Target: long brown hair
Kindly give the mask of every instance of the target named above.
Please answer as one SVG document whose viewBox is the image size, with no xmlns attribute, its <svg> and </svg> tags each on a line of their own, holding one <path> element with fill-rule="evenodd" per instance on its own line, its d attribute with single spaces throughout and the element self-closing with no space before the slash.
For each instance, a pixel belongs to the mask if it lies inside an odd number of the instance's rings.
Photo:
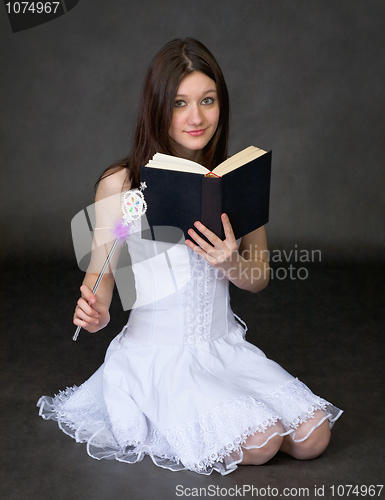
<svg viewBox="0 0 385 500">
<path fill-rule="evenodd" d="M 156 54 L 151 63 L 145 80 L 139 108 L 136 128 L 133 141 L 133 146 L 129 155 L 111 166 L 103 173 L 98 182 L 103 178 L 123 168 L 127 168 L 127 180 L 131 181 L 131 187 L 135 188 L 139 186 L 140 167 L 146 164 L 151 157 L 157 152 L 166 154 L 175 155 L 169 134 L 176 93 L 182 80 L 189 74 L 195 71 L 204 73 L 215 82 L 220 108 L 220 115 L 216 132 L 203 151 L 203 164 L 208 168 L 212 169 L 227 158 L 229 123 L 229 99 L 226 84 L 221 69 L 213 56 L 201 42 L 191 38 L 177 39 L 168 43 Z"/>
</svg>

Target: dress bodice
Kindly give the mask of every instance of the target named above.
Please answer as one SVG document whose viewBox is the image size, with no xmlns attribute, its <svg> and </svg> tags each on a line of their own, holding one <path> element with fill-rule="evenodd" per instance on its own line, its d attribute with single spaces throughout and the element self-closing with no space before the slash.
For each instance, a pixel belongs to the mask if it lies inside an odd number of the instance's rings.
<svg viewBox="0 0 385 500">
<path fill-rule="evenodd" d="M 143 239 L 139 226 L 130 234 L 127 241 L 135 278 L 136 298 L 124 334 L 125 340 L 135 344 L 192 344 L 201 343 L 221 337 L 234 329 L 240 328 L 230 307 L 228 281 L 221 272 L 214 268 L 203 258 L 187 247 L 184 242 L 177 244 L 167 243 Z"/>
</svg>

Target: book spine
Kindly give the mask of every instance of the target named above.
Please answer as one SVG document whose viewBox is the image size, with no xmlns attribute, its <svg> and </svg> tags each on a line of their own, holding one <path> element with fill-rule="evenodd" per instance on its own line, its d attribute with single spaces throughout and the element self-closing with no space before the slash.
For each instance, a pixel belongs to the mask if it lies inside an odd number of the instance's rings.
<svg viewBox="0 0 385 500">
<path fill-rule="evenodd" d="M 222 207 L 222 178 L 203 177 L 202 182 L 202 213 L 201 222 L 213 232 L 222 239 L 224 238 L 223 226 L 221 221 Z"/>
</svg>

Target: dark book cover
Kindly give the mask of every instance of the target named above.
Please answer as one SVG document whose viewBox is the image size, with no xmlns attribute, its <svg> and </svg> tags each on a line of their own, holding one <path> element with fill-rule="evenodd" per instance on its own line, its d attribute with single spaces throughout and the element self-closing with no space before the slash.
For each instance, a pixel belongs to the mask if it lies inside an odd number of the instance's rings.
<svg viewBox="0 0 385 500">
<path fill-rule="evenodd" d="M 143 238 L 176 243 L 189 237 L 187 233 L 188 229 L 193 227 L 194 222 L 199 220 L 222 239 L 225 239 L 220 215 L 225 212 L 229 217 L 236 239 L 240 238 L 268 222 L 271 167 L 271 150 L 261 156 L 218 178 L 208 177 L 200 174 L 145 167 L 141 168 L 140 181 L 146 183 L 147 187 L 144 192 L 147 208 L 146 216 L 151 230 L 143 232 Z"/>
</svg>

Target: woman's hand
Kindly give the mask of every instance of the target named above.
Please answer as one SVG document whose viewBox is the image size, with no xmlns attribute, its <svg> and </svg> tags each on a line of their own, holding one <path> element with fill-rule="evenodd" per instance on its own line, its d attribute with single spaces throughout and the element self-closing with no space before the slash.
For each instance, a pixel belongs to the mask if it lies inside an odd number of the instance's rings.
<svg viewBox="0 0 385 500">
<path fill-rule="evenodd" d="M 231 262 L 233 258 L 237 256 L 238 247 L 229 218 L 226 214 L 222 214 L 221 218 L 224 229 L 225 239 L 222 240 L 205 226 L 198 221 L 194 224 L 198 231 L 205 236 L 210 243 L 207 242 L 192 229 L 187 232 L 196 243 L 195 245 L 191 240 L 186 240 L 186 244 L 197 253 L 203 257 L 215 268 L 219 268 L 224 272 Z"/>
<path fill-rule="evenodd" d="M 98 295 L 94 295 L 91 289 L 86 285 L 82 285 L 80 289 L 82 296 L 78 300 L 73 319 L 73 323 L 77 326 L 79 326 L 91 333 L 94 333 L 105 327 L 109 323 L 110 317 L 108 307 L 101 301 Z"/>
<path fill-rule="evenodd" d="M 219 270 L 235 285 L 240 288 L 248 290 L 255 293 L 265 288 L 269 280 L 269 268 L 265 229 L 261 227 L 250 233 L 242 238 L 240 246 L 238 247 L 230 221 L 226 214 L 222 214 L 222 221 L 226 238 L 222 240 L 205 226 L 199 222 L 195 222 L 195 227 L 207 238 L 207 242 L 192 229 L 188 231 L 189 236 L 195 241 L 186 240 L 186 244 L 193 250 L 204 258 L 215 268 Z"/>
</svg>

